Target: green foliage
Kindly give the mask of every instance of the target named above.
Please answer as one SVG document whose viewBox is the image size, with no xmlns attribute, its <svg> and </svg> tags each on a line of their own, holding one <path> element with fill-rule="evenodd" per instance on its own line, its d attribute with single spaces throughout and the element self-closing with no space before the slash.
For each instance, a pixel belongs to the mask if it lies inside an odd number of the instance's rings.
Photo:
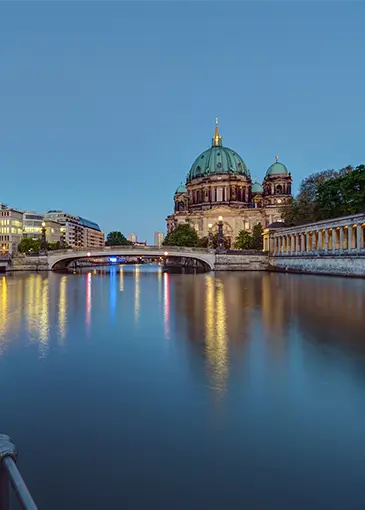
<svg viewBox="0 0 365 510">
<path fill-rule="evenodd" d="M 24 237 L 20 242 L 18 245 L 18 248 L 17 248 L 20 253 L 25 253 L 34 252 L 36 253 L 40 251 L 41 247 L 41 240 L 39 239 L 34 239 L 26 237 Z"/>
<path fill-rule="evenodd" d="M 163 245 L 166 246 L 178 246 L 193 247 L 197 246 L 199 241 L 197 231 L 187 223 L 185 224 L 180 224 L 167 235 L 164 240 Z"/>
<path fill-rule="evenodd" d="M 254 240 L 252 235 L 247 231 L 245 230 L 241 230 L 238 234 L 236 238 L 235 243 L 236 248 L 241 249 L 245 249 L 245 250 L 249 249 L 253 249 L 253 244 Z"/>
<path fill-rule="evenodd" d="M 257 250 L 262 250 L 263 248 L 263 235 L 262 237 L 263 231 L 262 225 L 263 224 L 259 223 L 253 227 L 252 232 L 253 243 L 253 248 Z"/>
<path fill-rule="evenodd" d="M 207 236 L 198 239 L 197 247 L 207 248 L 208 246 L 209 241 Z M 212 235 L 212 246 L 215 250 L 216 249 L 218 245 L 218 234 L 216 231 L 216 233 Z M 224 237 L 224 245 L 226 249 L 230 249 L 230 241 L 228 238 Z"/>
<path fill-rule="evenodd" d="M 365 211 L 365 166 L 361 165 L 353 169 L 349 166 L 338 171 L 333 170 L 329 170 L 311 175 L 302 182 L 298 196 L 285 208 L 283 220 L 289 225 L 298 225 L 357 213 Z"/>
<path fill-rule="evenodd" d="M 109 246 L 114 246 L 131 245 L 132 243 L 126 239 L 126 238 L 121 232 L 117 231 L 111 231 L 107 236 L 106 245 Z"/>
<path fill-rule="evenodd" d="M 262 224 L 258 223 L 253 227 L 252 234 L 245 230 L 241 230 L 238 234 L 236 238 L 235 243 L 236 248 L 244 250 L 254 249 L 257 250 L 262 250 L 263 246 L 263 240 L 262 235 L 263 231 Z"/>
<path fill-rule="evenodd" d="M 48 251 L 52 251 L 61 249 L 61 245 L 60 241 L 56 241 L 58 242 L 47 242 L 47 249 Z"/>
</svg>

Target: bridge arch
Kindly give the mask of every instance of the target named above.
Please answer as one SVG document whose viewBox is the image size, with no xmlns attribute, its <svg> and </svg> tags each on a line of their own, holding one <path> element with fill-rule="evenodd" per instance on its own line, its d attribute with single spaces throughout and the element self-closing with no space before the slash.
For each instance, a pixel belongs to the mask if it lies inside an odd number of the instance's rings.
<svg viewBox="0 0 365 510">
<path fill-rule="evenodd" d="M 210 270 L 214 270 L 215 258 L 215 253 L 209 250 L 190 248 L 167 247 L 163 249 L 152 247 L 139 247 L 121 246 L 119 247 L 109 247 L 86 250 L 72 249 L 48 253 L 48 259 L 49 269 L 53 270 L 62 269 L 66 269 L 71 262 L 84 259 L 99 257 L 121 256 L 130 257 L 150 257 L 177 258 L 194 259 L 201 262 Z"/>
</svg>

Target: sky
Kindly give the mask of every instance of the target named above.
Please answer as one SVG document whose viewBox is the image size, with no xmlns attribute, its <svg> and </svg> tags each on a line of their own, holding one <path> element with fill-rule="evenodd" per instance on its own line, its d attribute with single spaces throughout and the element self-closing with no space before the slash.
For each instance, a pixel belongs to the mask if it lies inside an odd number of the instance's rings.
<svg viewBox="0 0 365 510">
<path fill-rule="evenodd" d="M 254 177 L 262 178 L 277 154 L 292 172 L 295 192 L 302 179 L 313 172 L 363 163 L 365 159 L 364 113 L 365 41 L 363 36 L 364 2 L 106 2 L 0 2 L 0 201 L 14 207 L 42 212 L 56 208 L 98 222 L 104 231 L 119 230 L 126 234 L 136 231 L 139 240 L 152 242 L 154 230 L 166 230 L 165 217 L 173 211 L 173 193 L 188 172 L 195 158 L 210 145 L 217 116 L 224 145 L 237 151 L 243 158 Z"/>
</svg>

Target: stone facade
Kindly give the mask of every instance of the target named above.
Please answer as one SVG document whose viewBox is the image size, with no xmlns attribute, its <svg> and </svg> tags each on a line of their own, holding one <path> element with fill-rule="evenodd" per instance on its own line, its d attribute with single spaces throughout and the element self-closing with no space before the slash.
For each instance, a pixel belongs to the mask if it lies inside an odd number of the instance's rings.
<svg viewBox="0 0 365 510">
<path fill-rule="evenodd" d="M 188 174 L 185 185 L 181 184 L 177 189 L 174 196 L 174 213 L 166 218 L 168 233 L 180 224 L 188 223 L 195 228 L 200 238 L 207 237 L 209 232 L 218 233 L 218 218 L 222 216 L 223 226 L 223 233 L 230 246 L 234 246 L 235 239 L 241 230 L 251 231 L 256 224 L 261 223 L 263 227 L 267 227 L 270 223 L 281 221 L 283 208 L 291 196 L 291 176 L 285 165 L 276 160 L 268 169 L 262 184 L 252 181 L 251 174 L 242 158 L 234 151 L 222 145 L 222 138 L 219 133 L 217 125 L 212 141 L 212 147 L 197 157 Z"/>
<path fill-rule="evenodd" d="M 361 255 L 355 256 L 333 256 L 329 255 L 317 256 L 298 256 L 290 257 L 282 256 L 269 258 L 269 270 L 274 271 L 299 273 L 320 274 L 343 276 L 365 277 L 365 256 Z"/>
</svg>

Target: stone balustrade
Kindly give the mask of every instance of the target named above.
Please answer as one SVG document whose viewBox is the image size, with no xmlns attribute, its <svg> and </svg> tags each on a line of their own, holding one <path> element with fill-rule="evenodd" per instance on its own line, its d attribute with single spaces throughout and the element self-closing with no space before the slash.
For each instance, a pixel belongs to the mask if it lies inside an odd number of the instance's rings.
<svg viewBox="0 0 365 510">
<path fill-rule="evenodd" d="M 264 237 L 265 250 L 273 256 L 319 255 L 365 254 L 365 213 L 343 217 L 295 227 L 276 229 L 266 229 Z"/>
</svg>

